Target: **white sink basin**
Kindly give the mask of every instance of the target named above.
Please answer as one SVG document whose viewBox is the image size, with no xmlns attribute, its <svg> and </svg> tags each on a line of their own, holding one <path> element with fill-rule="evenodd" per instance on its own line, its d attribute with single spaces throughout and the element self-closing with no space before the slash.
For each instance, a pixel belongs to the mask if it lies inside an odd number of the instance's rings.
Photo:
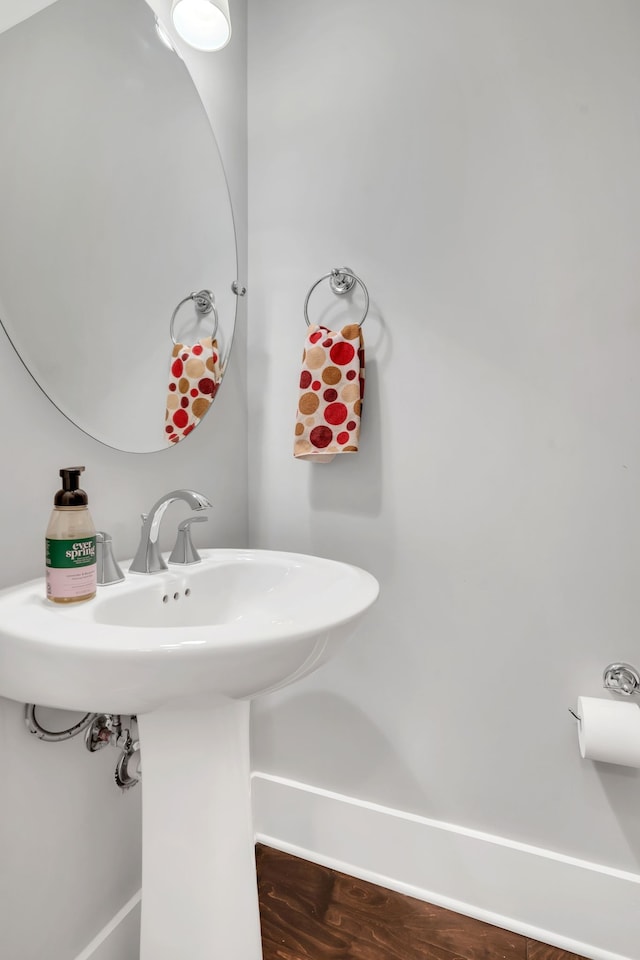
<svg viewBox="0 0 640 960">
<path fill-rule="evenodd" d="M 140 960 L 211 960 L 212 956 L 262 960 L 250 799 L 249 716 L 250 698 L 294 681 L 320 666 L 355 630 L 362 615 L 378 596 L 377 580 L 354 566 L 310 556 L 266 551 L 202 550 L 202 563 L 172 567 L 155 575 L 129 575 L 123 583 L 100 587 L 95 600 L 67 606 L 51 604 L 44 596 L 44 578 L 0 592 L 0 695 L 28 703 L 87 712 L 137 714 L 142 762 L 143 879 Z"/>
<path fill-rule="evenodd" d="M 370 574 L 353 566 L 310 556 L 267 551 L 221 549 L 202 551 L 202 563 L 185 566 L 171 565 L 168 571 L 153 575 L 129 575 L 124 583 L 99 588 L 96 600 L 70 605 L 55 605 L 45 599 L 42 579 L 0 592 L 0 696 L 56 708 L 123 713 L 144 713 L 178 698 L 208 693 L 233 698 L 250 697 L 303 676 L 324 661 L 339 641 L 353 633 L 358 617 L 377 599 L 378 583 Z"/>
</svg>

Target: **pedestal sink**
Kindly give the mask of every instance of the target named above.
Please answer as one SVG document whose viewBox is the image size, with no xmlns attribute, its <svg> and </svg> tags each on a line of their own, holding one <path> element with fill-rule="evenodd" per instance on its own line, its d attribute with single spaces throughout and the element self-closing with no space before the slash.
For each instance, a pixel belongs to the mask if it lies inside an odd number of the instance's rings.
<svg viewBox="0 0 640 960">
<path fill-rule="evenodd" d="M 63 709 L 138 715 L 142 759 L 143 860 L 141 960 L 260 960 L 261 949 L 249 788 L 249 699 L 295 681 L 323 664 L 356 629 L 361 618 L 378 596 L 378 584 L 373 576 L 351 565 L 299 554 L 246 550 L 207 550 L 198 564 L 169 567 L 168 571 L 149 576 L 129 575 L 123 583 L 99 589 L 96 600 L 63 608 L 45 601 L 42 579 L 0 592 L 0 695 L 24 702 Z"/>
</svg>

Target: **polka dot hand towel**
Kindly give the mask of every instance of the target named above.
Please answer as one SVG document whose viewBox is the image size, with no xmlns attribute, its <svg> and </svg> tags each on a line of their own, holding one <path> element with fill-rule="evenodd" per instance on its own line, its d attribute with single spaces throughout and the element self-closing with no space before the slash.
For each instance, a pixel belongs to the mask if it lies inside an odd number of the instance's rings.
<svg viewBox="0 0 640 960">
<path fill-rule="evenodd" d="M 198 424 L 209 408 L 217 392 L 221 379 L 220 359 L 217 341 L 208 337 L 191 346 L 178 343 L 173 348 L 166 406 L 165 425 L 165 435 L 168 443 L 175 443 L 187 436 Z"/>
<path fill-rule="evenodd" d="M 360 324 L 351 324 L 336 332 L 311 324 L 305 343 L 299 385 L 299 396 L 295 427 L 294 458 L 320 463 L 330 462 L 337 454 L 358 452 L 360 422 L 365 376 L 364 345 Z"/>
</svg>

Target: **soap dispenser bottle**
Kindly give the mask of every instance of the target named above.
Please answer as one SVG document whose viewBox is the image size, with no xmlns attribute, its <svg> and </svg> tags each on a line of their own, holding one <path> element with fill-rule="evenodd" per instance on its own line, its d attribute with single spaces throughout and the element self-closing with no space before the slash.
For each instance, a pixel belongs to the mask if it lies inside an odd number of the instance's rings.
<svg viewBox="0 0 640 960">
<path fill-rule="evenodd" d="M 46 595 L 50 601 L 58 603 L 70 603 L 88 600 L 96 596 L 96 532 L 88 508 L 88 496 L 78 485 L 80 473 L 86 468 L 80 467 L 61 468 L 62 488 L 54 496 L 54 507 L 46 533 Z"/>
</svg>

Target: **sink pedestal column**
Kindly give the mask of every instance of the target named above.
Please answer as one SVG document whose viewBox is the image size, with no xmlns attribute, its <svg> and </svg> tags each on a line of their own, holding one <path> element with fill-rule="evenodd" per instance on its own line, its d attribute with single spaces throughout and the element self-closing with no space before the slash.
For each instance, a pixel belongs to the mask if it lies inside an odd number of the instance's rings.
<svg viewBox="0 0 640 960">
<path fill-rule="evenodd" d="M 142 767 L 142 897 L 141 960 L 214 960 L 218 958 L 262 959 L 250 792 L 249 735 L 249 701 L 219 700 L 204 698 L 173 704 L 138 717 Z"/>
</svg>

